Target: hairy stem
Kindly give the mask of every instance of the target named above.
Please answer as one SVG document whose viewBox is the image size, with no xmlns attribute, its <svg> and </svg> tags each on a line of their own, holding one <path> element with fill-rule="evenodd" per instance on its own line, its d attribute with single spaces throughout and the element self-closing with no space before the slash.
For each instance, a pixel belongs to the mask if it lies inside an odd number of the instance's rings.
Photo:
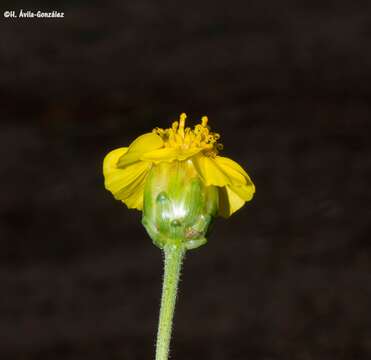
<svg viewBox="0 0 371 360">
<path fill-rule="evenodd" d="M 183 258 L 185 253 L 185 248 L 181 245 L 170 244 L 164 246 L 164 274 L 163 283 L 161 304 L 158 330 L 156 346 L 156 360 L 168 360 L 169 352 L 169 348 L 171 336 L 173 319 L 177 294 L 178 286 Z"/>
</svg>

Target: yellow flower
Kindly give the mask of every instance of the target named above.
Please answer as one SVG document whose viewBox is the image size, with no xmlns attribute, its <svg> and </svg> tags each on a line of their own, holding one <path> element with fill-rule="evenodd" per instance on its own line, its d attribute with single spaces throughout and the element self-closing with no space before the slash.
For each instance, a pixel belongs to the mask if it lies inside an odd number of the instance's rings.
<svg viewBox="0 0 371 360">
<path fill-rule="evenodd" d="M 218 204 L 218 215 L 228 217 L 243 206 L 247 201 L 251 200 L 255 191 L 255 187 L 248 175 L 239 164 L 226 157 L 217 155 L 223 146 L 218 143 L 219 134 L 211 132 L 207 124 L 207 117 L 203 117 L 200 123 L 193 128 L 185 127 L 186 114 L 181 114 L 179 121 L 175 121 L 169 129 L 156 128 L 151 132 L 140 136 L 131 143 L 129 147 L 123 147 L 112 151 L 104 158 L 103 169 L 106 189 L 110 191 L 117 200 L 121 200 L 130 208 L 143 209 L 144 191 L 149 172 L 160 163 L 187 163 L 187 167 L 192 169 L 206 187 L 212 186 L 217 187 L 219 200 Z"/>
</svg>

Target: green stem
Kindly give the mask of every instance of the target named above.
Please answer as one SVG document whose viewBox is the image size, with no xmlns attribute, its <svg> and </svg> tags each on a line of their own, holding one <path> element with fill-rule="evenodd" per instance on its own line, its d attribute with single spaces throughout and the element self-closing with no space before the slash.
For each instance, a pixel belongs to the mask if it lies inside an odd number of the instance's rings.
<svg viewBox="0 0 371 360">
<path fill-rule="evenodd" d="M 168 360 L 173 318 L 174 314 L 178 286 L 183 258 L 185 253 L 185 248 L 181 245 L 170 244 L 164 246 L 164 252 L 165 256 L 164 261 L 164 274 L 163 283 L 161 304 L 158 330 L 156 348 L 156 360 Z"/>
</svg>

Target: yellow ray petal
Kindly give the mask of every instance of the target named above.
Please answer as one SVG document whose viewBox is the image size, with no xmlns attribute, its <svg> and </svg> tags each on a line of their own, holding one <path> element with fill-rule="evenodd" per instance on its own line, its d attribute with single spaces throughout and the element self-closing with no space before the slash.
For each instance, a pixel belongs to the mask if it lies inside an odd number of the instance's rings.
<svg viewBox="0 0 371 360">
<path fill-rule="evenodd" d="M 199 174 L 204 181 L 208 185 L 220 186 L 220 187 L 228 185 L 239 186 L 245 185 L 254 186 L 251 180 L 248 175 L 239 164 L 229 158 L 217 156 L 214 158 L 199 155 L 192 159 L 197 170 Z"/>
<path fill-rule="evenodd" d="M 219 189 L 219 215 L 226 218 L 230 216 L 244 205 L 246 201 L 250 201 L 253 196 L 254 192 L 254 188 L 246 185 L 241 187 L 233 186 L 226 186 Z"/>
<path fill-rule="evenodd" d="M 122 201 L 126 204 L 128 208 L 134 208 L 138 210 L 143 210 L 144 189 L 144 188 L 148 173 L 149 172 L 147 172 L 144 177 L 141 178 L 140 182 L 135 185 L 136 186 L 135 191 L 128 194 L 126 198 Z"/>
<path fill-rule="evenodd" d="M 139 161 L 127 166 L 123 169 L 117 167 L 117 162 L 119 158 L 127 152 L 128 148 L 120 148 L 110 152 L 105 158 L 103 164 L 103 171 L 105 179 L 105 187 L 113 194 L 116 199 L 121 200 L 130 208 L 136 208 L 140 210 L 142 209 L 143 197 L 143 192 L 145 180 L 151 165 L 149 162 Z"/>
<path fill-rule="evenodd" d="M 207 186 L 212 185 L 222 187 L 226 185 L 232 183 L 228 176 L 218 165 L 213 158 L 211 158 L 201 155 L 198 156 L 195 156 L 192 160 L 197 171 Z"/>
<path fill-rule="evenodd" d="M 203 180 L 207 185 L 219 186 L 219 195 L 220 199 L 219 210 L 219 216 L 228 217 L 244 205 L 245 202 L 251 200 L 255 191 L 255 187 L 248 175 L 239 164 L 228 158 L 216 156 L 215 158 L 211 158 L 199 155 L 201 156 L 196 156 L 192 159 L 196 169 Z"/>
<path fill-rule="evenodd" d="M 118 167 L 123 168 L 138 161 L 143 154 L 147 152 L 161 148 L 163 145 L 163 141 L 159 135 L 152 133 L 147 133 L 140 136 L 133 141 L 130 145 L 126 153 L 119 159 L 118 163 Z"/>
<path fill-rule="evenodd" d="M 226 157 L 216 156 L 214 160 L 218 165 L 221 170 L 228 175 L 232 183 L 236 185 L 241 184 L 248 184 L 246 183 L 252 184 L 252 182 L 248 175 L 242 167 L 236 162 Z"/>
<path fill-rule="evenodd" d="M 104 177 L 108 176 L 111 173 L 117 170 L 117 165 L 118 159 L 122 156 L 127 153 L 128 149 L 128 147 L 123 147 L 110 151 L 105 157 L 103 163 L 103 173 Z"/>
<path fill-rule="evenodd" d="M 142 155 L 140 159 L 157 163 L 165 161 L 166 162 L 170 162 L 176 160 L 182 161 L 193 156 L 199 152 L 201 152 L 199 148 L 184 149 L 174 148 L 169 147 L 148 152 Z"/>
<path fill-rule="evenodd" d="M 240 186 L 230 186 L 229 188 L 241 198 L 245 201 L 250 201 L 253 197 L 255 192 L 255 188 L 254 184 L 250 183 L 252 184 L 248 184 Z"/>
</svg>

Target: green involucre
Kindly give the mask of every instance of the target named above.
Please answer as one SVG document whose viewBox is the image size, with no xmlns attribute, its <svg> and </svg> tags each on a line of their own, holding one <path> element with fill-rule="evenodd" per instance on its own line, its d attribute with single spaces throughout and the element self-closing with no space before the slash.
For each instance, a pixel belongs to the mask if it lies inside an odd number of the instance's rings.
<svg viewBox="0 0 371 360">
<path fill-rule="evenodd" d="M 206 243 L 206 236 L 209 226 L 217 212 L 218 208 L 218 191 L 216 187 L 212 186 L 206 186 L 195 172 L 191 163 L 187 161 L 175 161 L 156 165 L 152 168 L 146 182 L 144 193 L 143 215 L 142 222 L 156 246 L 162 248 L 167 244 L 182 244 L 188 249 L 196 248 Z"/>
</svg>

